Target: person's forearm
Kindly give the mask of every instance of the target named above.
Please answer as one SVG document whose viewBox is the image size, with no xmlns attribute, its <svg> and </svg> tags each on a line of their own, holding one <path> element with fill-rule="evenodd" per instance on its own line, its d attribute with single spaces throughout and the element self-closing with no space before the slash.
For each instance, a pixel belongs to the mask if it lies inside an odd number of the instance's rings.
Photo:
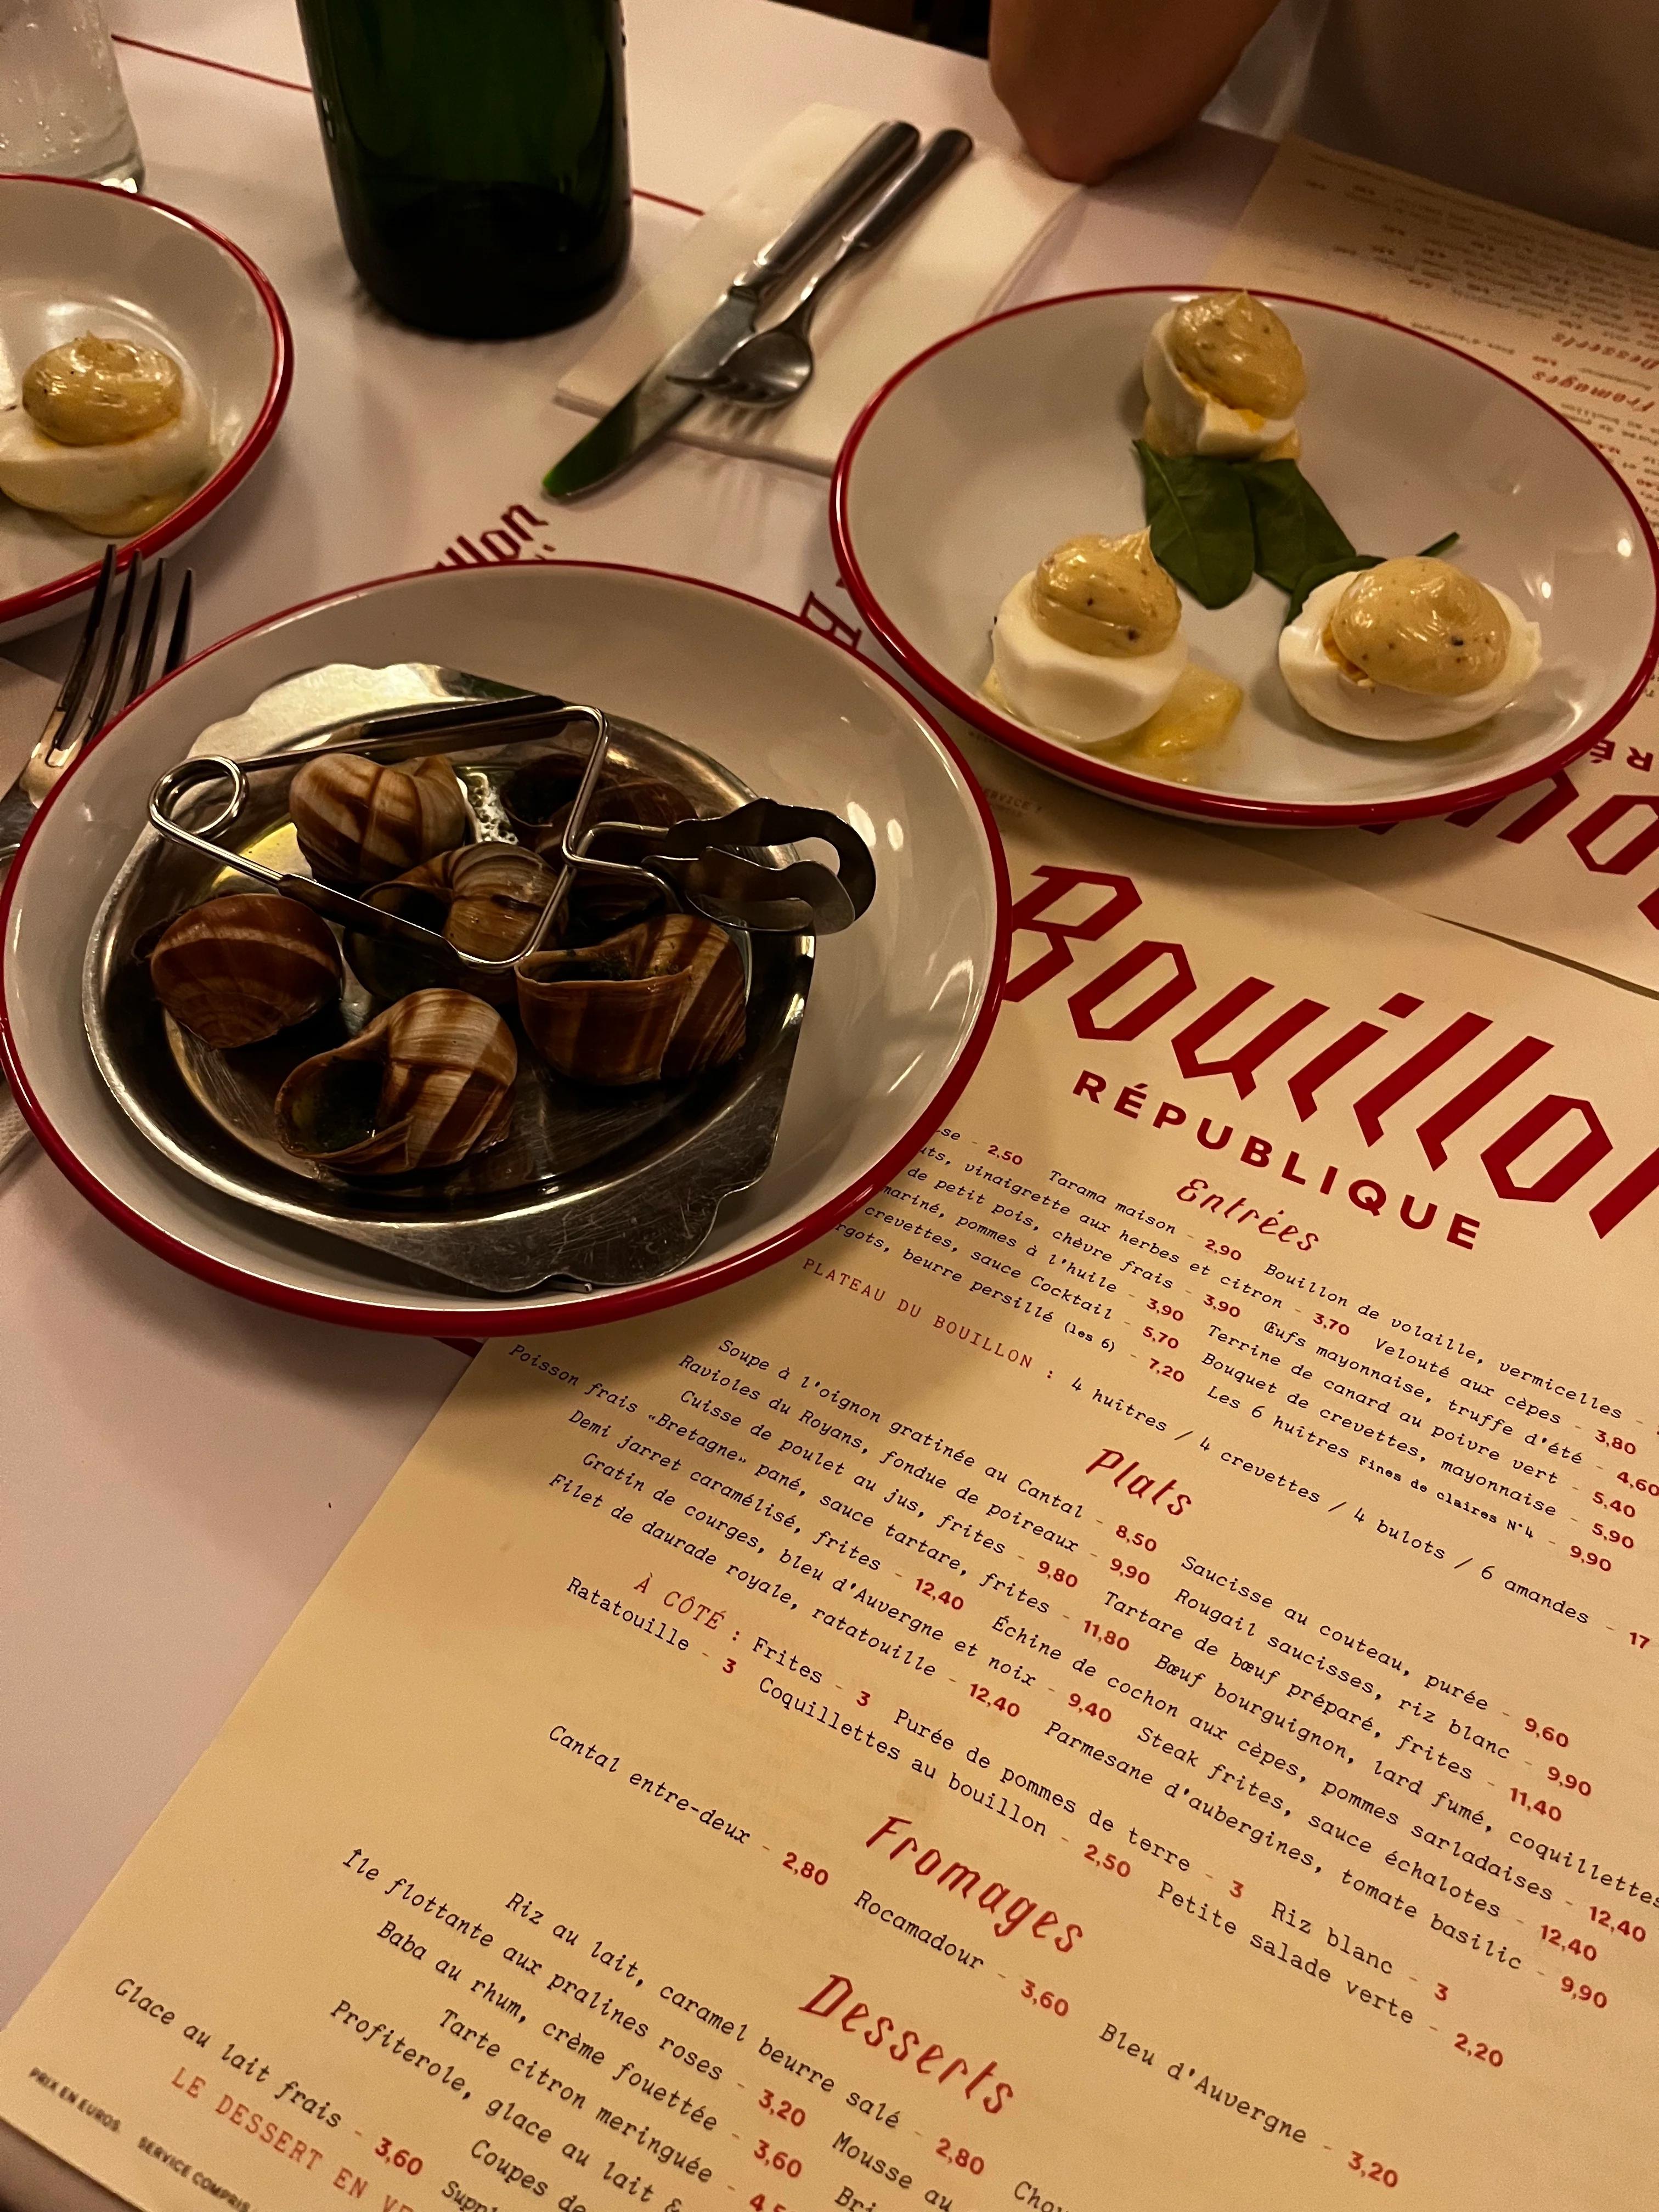
<svg viewBox="0 0 1659 2212">
<path fill-rule="evenodd" d="M 1243 47 L 1272 12 L 1275 0 L 992 0 L 990 54 L 993 85 L 1037 160 L 1056 175 L 1085 182 L 1097 181 L 1117 163 L 1158 143 L 1197 116 L 1230 73 Z"/>
</svg>

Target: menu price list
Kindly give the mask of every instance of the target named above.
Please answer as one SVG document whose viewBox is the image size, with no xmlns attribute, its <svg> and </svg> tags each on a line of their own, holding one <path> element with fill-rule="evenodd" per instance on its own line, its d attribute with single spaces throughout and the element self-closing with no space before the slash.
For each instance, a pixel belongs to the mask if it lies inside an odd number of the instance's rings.
<svg viewBox="0 0 1659 2212">
<path fill-rule="evenodd" d="M 1030 782 L 1001 793 L 1020 919 L 1009 994 L 988 1060 L 951 1121 L 884 1193 L 814 1249 L 720 1298 L 605 1333 L 497 1345 L 479 1361 L 191 1779 L 0 2044 L 0 2108 L 15 2124 L 147 2206 L 219 2195 L 244 2212 L 366 2197 L 381 2212 L 742 2203 L 758 2212 L 1022 2206 L 1159 2205 L 1500 2205 L 1534 2189 L 1592 2203 L 1637 2185 L 1638 2109 L 1652 2041 L 1652 1578 L 1644 1531 L 1659 1479 L 1636 1285 L 1652 1255 L 1641 1181 L 1655 1039 L 1629 1020 L 1616 1067 L 1598 1054 L 1605 991 L 1313 878 L 1170 829 L 1078 811 Z"/>
</svg>

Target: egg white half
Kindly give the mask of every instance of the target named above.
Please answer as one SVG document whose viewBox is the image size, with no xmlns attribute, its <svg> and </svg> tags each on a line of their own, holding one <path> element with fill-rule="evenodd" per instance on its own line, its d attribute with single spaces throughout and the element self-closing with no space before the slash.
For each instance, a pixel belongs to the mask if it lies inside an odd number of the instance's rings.
<svg viewBox="0 0 1659 2212">
<path fill-rule="evenodd" d="M 0 491 L 21 505 L 64 516 L 71 522 L 81 517 L 103 518 L 182 489 L 205 472 L 212 459 L 211 427 L 206 402 L 191 371 L 181 363 L 184 389 L 180 414 L 173 422 L 131 439 L 105 445 L 76 447 L 61 443 L 42 432 L 20 404 L 0 413 Z"/>
<path fill-rule="evenodd" d="M 1432 696 L 1382 684 L 1365 689 L 1346 676 L 1324 649 L 1323 636 L 1338 602 L 1358 570 L 1334 578 L 1310 592 L 1299 615 L 1280 632 L 1278 650 L 1281 674 L 1297 702 L 1314 719 L 1342 733 L 1372 739 L 1407 742 L 1444 737 L 1474 726 L 1514 699 L 1538 672 L 1542 659 L 1540 630 L 1504 592 L 1488 585 L 1510 622 L 1510 647 L 1500 675 L 1478 690 L 1455 697 Z"/>
<path fill-rule="evenodd" d="M 1168 311 L 1158 319 L 1149 335 L 1142 363 L 1143 380 L 1152 410 L 1188 452 L 1224 458 L 1249 458 L 1285 439 L 1294 427 L 1293 417 L 1261 418 L 1224 405 L 1185 376 L 1175 363 L 1167 343 L 1175 310 Z"/>
<path fill-rule="evenodd" d="M 1121 736 L 1146 721 L 1168 699 L 1188 660 L 1188 647 L 1180 631 L 1166 647 L 1137 657 L 1091 654 L 1054 638 L 1037 623 L 1030 606 L 1034 570 L 1019 578 L 1001 603 L 992 635 L 994 667 L 998 682 L 1012 713 L 1038 729 L 1072 743 L 1093 744 Z"/>
</svg>

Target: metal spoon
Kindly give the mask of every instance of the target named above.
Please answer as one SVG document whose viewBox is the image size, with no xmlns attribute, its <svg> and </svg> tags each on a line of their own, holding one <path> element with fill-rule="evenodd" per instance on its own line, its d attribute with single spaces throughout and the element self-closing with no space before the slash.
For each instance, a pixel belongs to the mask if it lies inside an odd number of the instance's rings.
<svg viewBox="0 0 1659 2212">
<path fill-rule="evenodd" d="M 972 150 L 974 142 L 967 132 L 949 128 L 936 134 L 857 222 L 844 233 L 832 258 L 807 284 L 793 310 L 784 320 L 742 341 L 714 369 L 697 376 L 674 380 L 696 386 L 715 398 L 757 407 L 779 407 L 795 398 L 811 380 L 816 364 L 808 338 L 811 318 L 825 290 L 851 267 L 880 247 L 935 191 Z"/>
</svg>

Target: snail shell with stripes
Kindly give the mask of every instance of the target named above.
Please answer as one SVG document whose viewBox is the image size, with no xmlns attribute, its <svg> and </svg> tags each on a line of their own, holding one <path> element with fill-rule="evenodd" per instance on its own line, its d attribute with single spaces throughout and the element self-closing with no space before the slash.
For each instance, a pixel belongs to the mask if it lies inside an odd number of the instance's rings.
<svg viewBox="0 0 1659 2212">
<path fill-rule="evenodd" d="M 629 862 L 640 857 L 640 842 L 624 834 L 611 834 L 605 825 L 623 824 L 665 830 L 698 814 L 695 799 L 659 778 L 626 771 L 603 775 L 587 812 L 589 851 L 599 859 Z M 517 839 L 554 866 L 559 866 L 562 838 L 584 763 L 568 756 L 550 755 L 515 768 L 502 787 L 502 808 Z M 561 933 L 566 944 L 588 944 L 608 937 L 652 910 L 667 906 L 666 896 L 643 876 L 628 878 L 579 870 L 570 892 Z"/>
<path fill-rule="evenodd" d="M 659 777 L 623 770 L 602 776 L 588 811 L 584 843 L 595 860 L 636 860 L 641 849 L 625 825 L 662 830 L 697 817 L 696 799 Z M 517 840 L 556 868 L 585 763 L 574 755 L 551 751 L 538 761 L 522 761 L 502 784 L 502 809 Z M 560 920 L 560 935 L 567 945 L 590 945 L 668 905 L 668 896 L 647 876 L 611 876 L 580 866 Z"/>
<path fill-rule="evenodd" d="M 550 754 L 516 767 L 505 780 L 501 792 L 503 811 L 519 841 L 545 856 L 556 858 L 586 763 L 568 755 Z M 696 804 L 684 793 L 657 777 L 625 771 L 602 774 L 586 812 L 587 825 L 617 823 L 665 829 L 697 815 Z"/>
<path fill-rule="evenodd" d="M 351 889 L 397 877 L 467 838 L 469 819 L 461 788 L 448 762 L 434 754 L 403 769 L 344 750 L 324 753 L 294 774 L 288 802 L 301 850 L 319 879 L 336 887 Z"/>
<path fill-rule="evenodd" d="M 149 956 L 151 985 L 165 1009 L 186 1030 L 218 1049 L 231 1049 L 264 1040 L 309 1018 L 338 998 L 342 985 L 341 963 L 332 935 L 324 921 L 293 899 L 270 893 L 234 893 L 213 898 L 187 910 L 165 929 Z"/>
<path fill-rule="evenodd" d="M 368 904 L 441 932 L 448 945 L 478 957 L 510 958 L 527 941 L 557 885 L 557 873 L 535 855 L 514 843 L 491 842 L 453 848 L 366 893 Z M 427 985 L 459 987 L 500 1005 L 513 1002 L 514 978 L 509 972 L 493 977 L 468 968 L 441 949 L 352 931 L 345 939 L 346 956 L 353 970 L 374 995 L 391 1000 Z"/>
<path fill-rule="evenodd" d="M 609 1087 L 681 1079 L 726 1064 L 742 1050 L 745 1036 L 745 978 L 738 951 L 723 929 L 699 916 L 674 913 L 652 917 L 584 950 L 534 953 L 519 969 L 517 995 L 520 1019 L 532 1045 L 554 1072 L 576 1082 Z"/>
<path fill-rule="evenodd" d="M 289 1152 L 349 1176 L 395 1176 L 453 1166 L 498 1142 L 508 1133 L 518 1063 L 517 1048 L 505 1020 L 482 1000 L 456 989 L 417 990 L 386 1010 L 349 1043 L 307 1060 L 292 1071 L 276 1097 L 277 1136 Z"/>
</svg>

